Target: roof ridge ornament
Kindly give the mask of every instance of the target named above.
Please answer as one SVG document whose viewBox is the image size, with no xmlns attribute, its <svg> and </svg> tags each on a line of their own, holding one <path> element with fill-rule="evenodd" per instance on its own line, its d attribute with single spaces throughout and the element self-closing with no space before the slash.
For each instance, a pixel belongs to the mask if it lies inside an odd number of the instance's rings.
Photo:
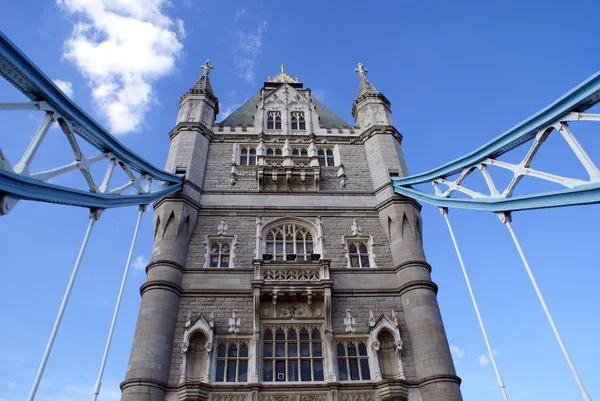
<svg viewBox="0 0 600 401">
<path fill-rule="evenodd" d="M 299 82 L 299 78 L 297 75 L 293 78 L 287 74 L 285 72 L 286 65 L 282 64 L 280 66 L 280 73 L 272 78 L 271 75 L 268 75 L 267 80 L 267 82 L 271 82 L 292 83 L 297 83 Z"/>
</svg>

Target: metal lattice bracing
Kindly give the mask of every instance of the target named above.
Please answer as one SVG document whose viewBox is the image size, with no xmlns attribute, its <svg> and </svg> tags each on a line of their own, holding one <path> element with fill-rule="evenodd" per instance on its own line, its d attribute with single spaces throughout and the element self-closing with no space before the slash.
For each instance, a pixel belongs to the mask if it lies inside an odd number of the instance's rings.
<svg viewBox="0 0 600 401">
<path fill-rule="evenodd" d="M 496 212 L 503 212 L 561 206 L 600 203 L 600 171 L 573 134 L 571 126 L 580 121 L 591 121 L 600 122 L 600 114 L 584 113 L 600 101 L 600 71 L 549 106 L 499 136 L 478 149 L 456 160 L 424 173 L 406 177 L 392 179 L 395 191 L 400 194 L 443 208 L 457 208 Z M 580 179 L 557 175 L 531 168 L 531 164 L 546 140 L 551 135 L 561 135 L 587 173 L 587 179 Z M 524 177 L 533 177 L 563 187 L 556 191 L 517 196 L 513 195 Z M 510 163 L 498 159 L 503 155 L 524 146 L 529 146 L 527 153 L 518 163 Z M 487 193 L 470 188 L 464 181 L 473 174 L 481 174 L 487 186 Z M 512 178 L 507 185 L 500 185 L 495 173 L 496 169 L 502 169 L 512 173 Z M 435 193 L 425 192 L 413 186 L 428 183 L 433 185 Z M 467 195 L 467 199 L 454 197 L 458 192 Z M 458 173 L 458 178 L 449 178 Z"/>
<path fill-rule="evenodd" d="M 148 204 L 180 189 L 182 178 L 157 168 L 125 147 L 67 97 L 58 87 L 5 36 L 0 31 L 0 75 L 30 99 L 30 102 L 0 103 L 0 111 L 38 110 L 44 114 L 43 121 L 19 161 L 13 166 L 0 147 L 0 215 L 8 213 L 17 201 L 24 199 L 102 209 L 124 206 Z M 57 122 L 67 139 L 73 160 L 66 164 L 57 163 L 56 167 L 42 171 L 30 171 L 31 164 L 37 152 L 44 141 L 51 126 Z M 78 188 L 56 185 L 50 180 L 78 170 L 85 180 L 86 188 Z M 103 174 L 94 176 L 92 166 L 104 163 Z M 92 146 L 94 154 L 87 156 L 81 148 L 84 142 Z M 116 169 L 123 173 L 120 178 L 115 173 Z"/>
</svg>

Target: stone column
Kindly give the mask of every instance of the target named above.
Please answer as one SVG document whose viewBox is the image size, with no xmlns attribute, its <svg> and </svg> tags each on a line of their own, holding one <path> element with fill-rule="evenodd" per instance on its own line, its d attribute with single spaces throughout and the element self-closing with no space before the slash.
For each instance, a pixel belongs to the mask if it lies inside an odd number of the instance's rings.
<svg viewBox="0 0 600 401">
<path fill-rule="evenodd" d="M 184 203 L 166 200 L 157 206 L 155 212 L 156 236 L 152 259 L 147 268 L 147 278 L 141 289 L 142 299 L 127 372 L 125 380 L 121 385 L 123 401 L 163 401 L 168 384 L 168 380 L 176 321 L 178 313 L 182 279 L 187 251 L 187 244 L 197 218 L 197 211 Z"/>
<path fill-rule="evenodd" d="M 456 375 L 436 297 L 437 287 L 431 280 L 430 268 L 425 259 L 422 244 L 420 205 L 414 201 L 395 194 L 391 182 L 391 174 L 404 175 L 408 174 L 400 146 L 402 136 L 391 126 L 375 126 L 364 131 L 362 135 L 376 198 L 377 207 L 381 225 L 389 240 L 394 265 L 396 266 L 404 317 L 409 337 L 416 370 L 416 377 L 408 377 L 408 381 L 415 380 L 420 384 L 422 401 L 461 401 L 460 380 Z"/>
</svg>

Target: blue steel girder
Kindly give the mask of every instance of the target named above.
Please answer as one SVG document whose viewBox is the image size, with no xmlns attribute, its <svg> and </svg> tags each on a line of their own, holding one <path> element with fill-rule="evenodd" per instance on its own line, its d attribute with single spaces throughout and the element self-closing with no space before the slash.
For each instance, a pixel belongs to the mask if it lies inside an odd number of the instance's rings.
<svg viewBox="0 0 600 401">
<path fill-rule="evenodd" d="M 132 183 L 138 190 L 138 194 L 121 194 L 121 190 L 108 191 L 106 187 L 103 192 L 94 187 L 88 192 L 48 183 L 36 178 L 35 174 L 29 175 L 19 171 L 12 171 L 7 159 L 0 153 L 0 196 L 49 202 L 101 209 L 150 203 L 181 189 L 183 178 L 156 167 L 124 146 L 97 122 L 81 109 L 67 96 L 14 44 L 0 30 L 0 74 L 33 102 L 28 106 L 23 104 L 5 104 L 4 110 L 9 110 L 15 105 L 15 109 L 25 108 L 45 110 L 52 113 L 54 119 L 58 120 L 65 133 L 75 135 L 84 140 L 100 151 L 100 155 L 87 159 L 79 153 L 78 144 L 73 144 L 76 162 L 82 165 L 100 160 L 102 154 L 124 170 L 130 176 Z M 151 189 L 150 182 L 163 183 L 157 188 Z M 140 183 L 144 180 L 148 183 L 147 187 L 141 191 Z M 134 177 L 133 171 L 139 173 L 139 177 Z M 76 142 L 75 137 L 68 139 L 72 142 Z M 85 176 L 90 173 L 81 169 Z"/>
<path fill-rule="evenodd" d="M 600 115 L 583 113 L 600 101 L 600 71 L 592 76 L 548 106 L 477 149 L 457 159 L 426 172 L 406 177 L 393 177 L 392 182 L 396 193 L 439 207 L 465 209 L 496 212 L 504 212 L 596 203 L 600 203 L 600 172 L 571 133 L 568 123 L 578 121 L 600 121 Z M 589 181 L 559 176 L 532 169 L 530 163 L 547 137 L 554 130 L 558 131 L 565 139 L 589 175 Z M 521 196 L 512 196 L 513 190 L 524 176 L 531 176 L 562 185 L 566 189 Z M 514 175 L 512 180 L 504 192 L 498 191 L 488 170 L 491 165 L 510 170 Z M 488 186 L 490 194 L 484 194 L 460 185 L 462 181 L 476 170 L 480 171 Z M 533 143 L 526 156 L 518 165 L 496 160 L 500 156 L 531 141 Z M 435 194 L 429 193 L 413 186 L 427 183 L 434 184 Z M 450 196 L 456 191 L 467 194 L 472 199 L 454 198 Z M 448 177 L 461 172 L 458 178 L 453 181 Z M 442 191 L 441 186 L 446 186 L 448 190 Z"/>
</svg>

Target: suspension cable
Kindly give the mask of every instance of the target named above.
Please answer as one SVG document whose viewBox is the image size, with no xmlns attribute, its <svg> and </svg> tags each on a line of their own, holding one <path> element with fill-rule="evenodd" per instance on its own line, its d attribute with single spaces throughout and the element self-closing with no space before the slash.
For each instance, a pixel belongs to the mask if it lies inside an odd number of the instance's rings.
<svg viewBox="0 0 600 401">
<path fill-rule="evenodd" d="M 28 399 L 28 401 L 33 401 L 37 391 L 56 337 L 59 328 L 74 284 L 80 266 L 93 228 L 95 223 L 99 218 L 101 211 L 97 209 L 90 210 L 89 223 L 74 266 L 66 289 L 50 336 L 30 392 Z"/>
<path fill-rule="evenodd" d="M 450 221 L 448 215 L 448 208 L 439 208 L 444 217 L 448 227 L 461 267 L 465 280 L 478 320 L 490 358 L 492 364 L 495 371 L 498 385 L 503 395 L 504 401 L 509 401 L 503 380 L 500 374 L 491 345 L 488 338 L 487 334 L 479 309 L 464 262 L 457 243 Z"/>
<path fill-rule="evenodd" d="M 102 379 L 110 348 L 115 327 L 126 283 L 134 249 L 136 243 L 140 225 L 143 215 L 146 209 L 147 205 L 140 205 L 138 216 L 131 243 L 119 290 L 118 295 L 114 309 L 111 323 L 103 354 L 97 379 L 94 389 L 92 400 L 95 401 L 100 393 Z"/>
<path fill-rule="evenodd" d="M 497 214 L 501 221 L 508 229 L 520 256 L 540 302 L 564 356 L 580 390 L 584 401 L 593 401 L 587 392 L 577 372 L 559 332 L 550 312 L 535 278 L 514 231 L 512 227 L 510 213 L 499 213 Z"/>
</svg>

